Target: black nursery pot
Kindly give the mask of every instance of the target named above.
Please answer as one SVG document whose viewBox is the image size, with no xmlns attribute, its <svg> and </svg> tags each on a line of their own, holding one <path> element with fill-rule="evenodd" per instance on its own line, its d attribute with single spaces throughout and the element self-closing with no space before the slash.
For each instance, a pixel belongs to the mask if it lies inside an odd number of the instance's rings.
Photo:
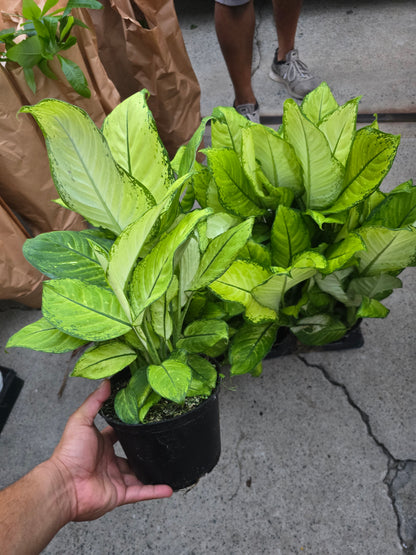
<svg viewBox="0 0 416 555">
<path fill-rule="evenodd" d="M 218 393 L 218 386 L 211 396 L 194 409 L 187 413 L 161 422 L 134 425 L 123 423 L 118 419 L 102 414 L 105 419 L 114 429 L 131 467 L 140 481 L 145 484 L 168 484 L 175 491 L 194 485 L 204 475 L 210 472 L 218 462 L 221 450 Z"/>
</svg>

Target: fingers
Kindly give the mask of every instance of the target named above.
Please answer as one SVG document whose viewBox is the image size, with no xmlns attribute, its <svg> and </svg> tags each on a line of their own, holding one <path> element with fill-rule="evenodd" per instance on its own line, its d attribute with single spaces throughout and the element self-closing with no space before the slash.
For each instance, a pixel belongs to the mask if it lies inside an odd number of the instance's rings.
<svg viewBox="0 0 416 555">
<path fill-rule="evenodd" d="M 105 400 L 109 397 L 111 392 L 111 388 L 109 380 L 104 380 L 98 388 L 91 394 L 87 398 L 83 403 L 77 410 L 73 415 L 74 418 L 81 420 L 83 424 L 92 425 L 95 417 L 100 409 Z"/>
<path fill-rule="evenodd" d="M 126 491 L 125 504 L 148 500 L 155 499 L 167 498 L 171 496 L 173 492 L 172 488 L 167 485 L 140 485 L 129 486 Z"/>
</svg>

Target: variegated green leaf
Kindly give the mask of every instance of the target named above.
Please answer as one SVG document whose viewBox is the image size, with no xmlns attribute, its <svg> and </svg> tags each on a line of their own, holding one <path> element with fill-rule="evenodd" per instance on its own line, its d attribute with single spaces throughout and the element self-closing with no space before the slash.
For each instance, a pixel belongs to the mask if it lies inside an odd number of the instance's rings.
<svg viewBox="0 0 416 555">
<path fill-rule="evenodd" d="M 85 352 L 78 360 L 73 370 L 71 375 L 91 379 L 96 379 L 107 378 L 112 376 L 125 368 L 137 358 L 137 353 L 125 343 L 117 340 L 116 340 L 94 346 Z"/>
<path fill-rule="evenodd" d="M 317 314 L 317 315 L 300 319 L 295 326 L 290 327 L 292 332 L 296 335 L 301 342 L 307 345 L 322 345 L 336 341 L 342 338 L 348 330 L 343 323 L 331 315 L 327 314 Z"/>
<path fill-rule="evenodd" d="M 183 332 L 183 337 L 177 342 L 177 346 L 179 349 L 183 349 L 190 353 L 204 353 L 209 347 L 213 347 L 222 340 L 228 340 L 228 326 L 226 322 L 222 320 L 209 319 L 205 320 L 197 320 L 188 325 Z"/>
<path fill-rule="evenodd" d="M 268 324 L 258 325 L 254 325 L 250 323 L 245 323 L 232 339 L 231 347 L 229 357 L 231 367 L 230 371 L 232 375 L 238 375 L 252 372 L 268 353 L 275 342 L 278 328 L 278 322 L 273 322 Z"/>
<path fill-rule="evenodd" d="M 87 343 L 87 341 L 65 334 L 56 328 L 45 318 L 41 319 L 26 326 L 11 336 L 6 345 L 6 349 L 10 347 L 20 347 L 29 348 L 33 350 L 51 353 L 62 353 L 72 351 Z"/>
<path fill-rule="evenodd" d="M 42 312 L 46 319 L 58 329 L 70 335 L 89 341 L 102 341 L 118 337 L 128 332 L 132 328 L 116 297 L 111 291 L 94 285 L 86 284 L 78 280 L 65 279 L 61 280 L 52 280 L 44 283 L 42 303 Z"/>
<path fill-rule="evenodd" d="M 146 99 L 149 94 L 145 89 L 129 97 L 116 107 L 105 119 L 102 130 L 111 150 L 114 159 L 128 172 L 151 192 L 157 204 L 163 199 L 174 180 L 174 176 L 166 150 L 159 136 L 154 119 L 147 105 Z"/>
<path fill-rule="evenodd" d="M 338 104 L 335 99 L 327 83 L 322 82 L 319 86 L 309 93 L 303 100 L 301 105 L 301 109 L 305 116 L 315 124 L 317 124 L 326 116 L 333 112 L 338 108 Z"/>
<path fill-rule="evenodd" d="M 310 248 L 311 243 L 308 229 L 300 212 L 296 210 L 280 205 L 276 213 L 271 232 L 271 250 L 272 264 L 284 268 L 290 266 L 295 256 Z"/>
<path fill-rule="evenodd" d="M 173 359 L 167 359 L 159 365 L 149 365 L 147 373 L 148 381 L 153 390 L 164 398 L 171 400 L 177 403 L 182 403 L 186 396 L 192 380 L 192 370 L 188 365 Z"/>
<path fill-rule="evenodd" d="M 192 380 L 188 391 L 187 396 L 193 396 L 197 395 L 206 396 L 210 395 L 212 391 L 215 387 L 217 382 L 217 370 L 209 361 L 202 357 L 197 355 L 189 355 L 187 360 L 188 364 L 192 371 Z"/>
</svg>

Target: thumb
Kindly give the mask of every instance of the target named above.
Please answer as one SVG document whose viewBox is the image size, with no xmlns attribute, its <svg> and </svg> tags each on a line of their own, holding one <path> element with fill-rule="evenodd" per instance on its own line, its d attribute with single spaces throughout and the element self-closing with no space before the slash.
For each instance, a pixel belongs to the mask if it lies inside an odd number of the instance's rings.
<svg viewBox="0 0 416 555">
<path fill-rule="evenodd" d="M 81 423 L 87 425 L 92 425 L 95 417 L 103 404 L 105 400 L 107 400 L 111 392 L 111 388 L 109 380 L 104 380 L 96 390 L 88 396 L 86 400 L 82 404 L 73 414 L 73 418 L 77 419 Z"/>
</svg>

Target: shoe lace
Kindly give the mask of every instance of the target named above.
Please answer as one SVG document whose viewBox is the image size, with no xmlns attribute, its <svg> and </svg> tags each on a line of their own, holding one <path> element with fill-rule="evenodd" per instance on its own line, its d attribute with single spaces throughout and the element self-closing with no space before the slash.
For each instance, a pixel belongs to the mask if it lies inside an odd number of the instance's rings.
<svg viewBox="0 0 416 555">
<path fill-rule="evenodd" d="M 283 74 L 283 78 L 288 80 L 290 82 L 294 81 L 298 76 L 302 79 L 308 79 L 313 78 L 308 68 L 305 63 L 300 60 L 295 53 L 293 53 L 290 60 L 284 64 L 287 66 Z"/>
</svg>

